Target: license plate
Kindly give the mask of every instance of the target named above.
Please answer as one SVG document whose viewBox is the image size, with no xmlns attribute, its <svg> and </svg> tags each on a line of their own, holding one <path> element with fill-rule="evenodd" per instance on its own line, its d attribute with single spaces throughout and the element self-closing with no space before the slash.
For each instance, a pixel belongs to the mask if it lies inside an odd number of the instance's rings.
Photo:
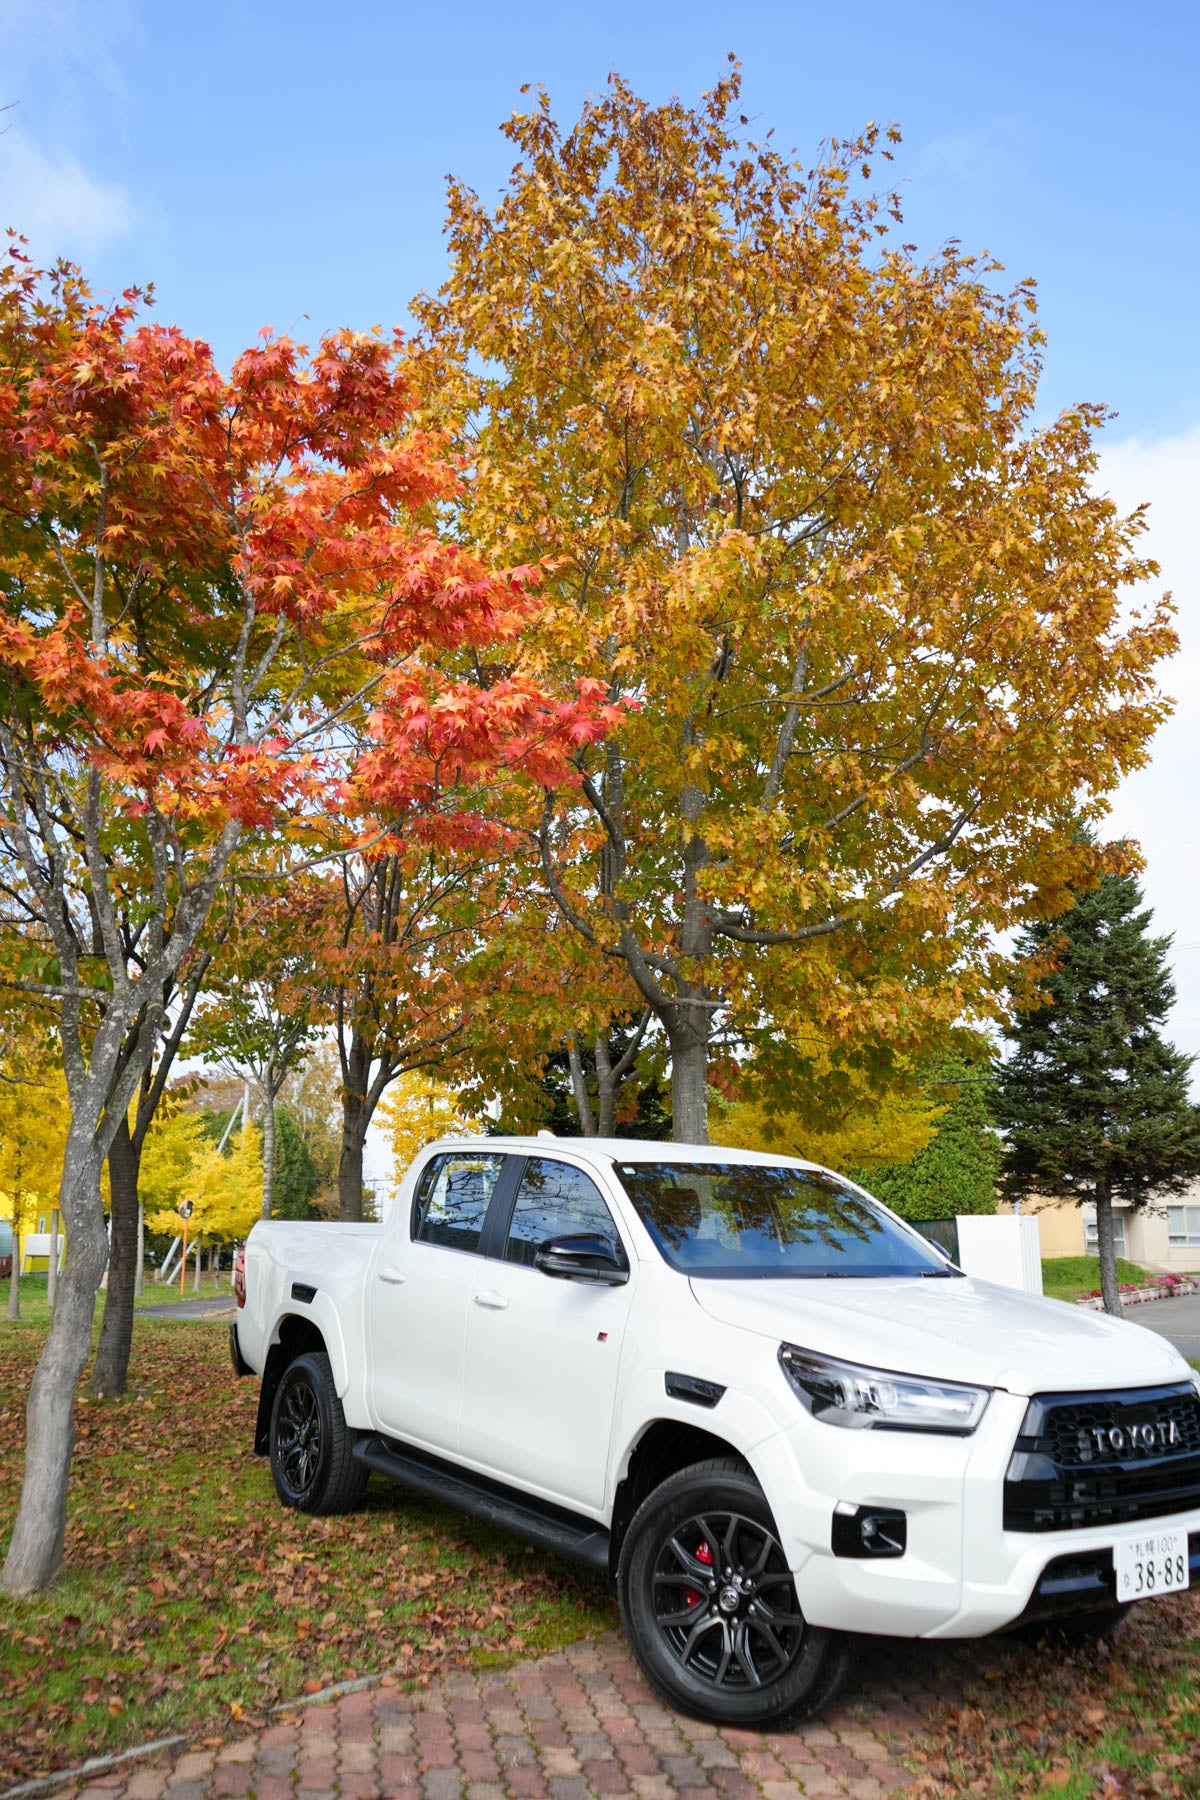
<svg viewBox="0 0 1200 1800">
<path fill-rule="evenodd" d="M 1188 1532 L 1181 1528 L 1125 1535 L 1116 1540 L 1113 1547 L 1117 1598 L 1119 1602 L 1133 1601 L 1161 1594 L 1186 1590 L 1189 1584 Z"/>
</svg>

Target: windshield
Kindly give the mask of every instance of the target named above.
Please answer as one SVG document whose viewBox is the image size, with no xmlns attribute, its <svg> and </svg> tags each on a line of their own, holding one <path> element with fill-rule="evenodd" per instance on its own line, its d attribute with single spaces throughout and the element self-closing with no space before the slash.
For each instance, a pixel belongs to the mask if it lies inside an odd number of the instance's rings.
<svg viewBox="0 0 1200 1800">
<path fill-rule="evenodd" d="M 909 1234 L 867 1198 L 830 1172 L 777 1166 L 657 1161 L 617 1164 L 617 1170 L 632 1201 L 663 1256 L 674 1270 L 705 1278 L 857 1278 L 946 1275 L 952 1268 L 935 1250 Z"/>
</svg>

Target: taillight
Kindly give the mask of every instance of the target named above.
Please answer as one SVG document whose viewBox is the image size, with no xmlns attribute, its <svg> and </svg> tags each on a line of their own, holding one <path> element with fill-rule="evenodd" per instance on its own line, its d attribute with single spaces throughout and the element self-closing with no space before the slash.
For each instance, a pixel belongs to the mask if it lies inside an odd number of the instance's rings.
<svg viewBox="0 0 1200 1800">
<path fill-rule="evenodd" d="M 234 1259 L 233 1288 L 238 1308 L 244 1307 L 246 1302 L 245 1255 L 245 1250 L 243 1246 L 238 1248 Z"/>
</svg>

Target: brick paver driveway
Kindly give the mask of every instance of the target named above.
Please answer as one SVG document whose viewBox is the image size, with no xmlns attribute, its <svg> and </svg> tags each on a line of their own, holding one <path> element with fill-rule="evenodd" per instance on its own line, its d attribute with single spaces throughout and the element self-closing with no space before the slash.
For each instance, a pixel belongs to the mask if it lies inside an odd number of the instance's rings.
<svg viewBox="0 0 1200 1800">
<path fill-rule="evenodd" d="M 266 1729 L 215 1748 L 195 1748 L 57 1790 L 85 1800 L 212 1800 L 219 1796 L 253 1796 L 257 1800 L 363 1800 L 402 1794 L 418 1800 L 588 1800 L 591 1795 L 628 1795 L 647 1800 L 796 1800 L 802 1795 L 874 1800 L 900 1792 L 913 1781 L 896 1752 L 947 1694 L 936 1655 L 908 1643 L 891 1651 L 879 1642 L 866 1652 L 853 1687 L 820 1721 L 781 1735 L 719 1729 L 670 1712 L 645 1684 L 622 1641 L 614 1635 L 500 1672 L 451 1674 L 410 1695 L 384 1683 L 286 1715 Z"/>
</svg>

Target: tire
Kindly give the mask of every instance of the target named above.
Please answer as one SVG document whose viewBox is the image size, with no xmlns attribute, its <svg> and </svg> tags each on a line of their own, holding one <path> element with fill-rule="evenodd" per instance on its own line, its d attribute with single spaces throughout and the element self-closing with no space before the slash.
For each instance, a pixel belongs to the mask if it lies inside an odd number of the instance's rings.
<svg viewBox="0 0 1200 1800">
<path fill-rule="evenodd" d="M 695 1464 L 666 1479 L 639 1507 L 623 1540 L 616 1579 L 623 1627 L 643 1674 L 671 1705 L 717 1724 L 757 1728 L 816 1715 L 835 1695 L 850 1665 L 846 1638 L 841 1633 L 811 1626 L 803 1618 L 772 1517 L 761 1487 L 744 1465 L 732 1458 Z"/>
<path fill-rule="evenodd" d="M 285 1507 L 313 1514 L 326 1515 L 349 1511 L 361 1500 L 370 1472 L 352 1456 L 353 1434 L 346 1424 L 342 1406 L 336 1392 L 329 1357 L 323 1352 L 310 1352 L 290 1362 L 281 1376 L 272 1407 L 269 1445 L 271 1470 L 276 1490 Z"/>
</svg>

